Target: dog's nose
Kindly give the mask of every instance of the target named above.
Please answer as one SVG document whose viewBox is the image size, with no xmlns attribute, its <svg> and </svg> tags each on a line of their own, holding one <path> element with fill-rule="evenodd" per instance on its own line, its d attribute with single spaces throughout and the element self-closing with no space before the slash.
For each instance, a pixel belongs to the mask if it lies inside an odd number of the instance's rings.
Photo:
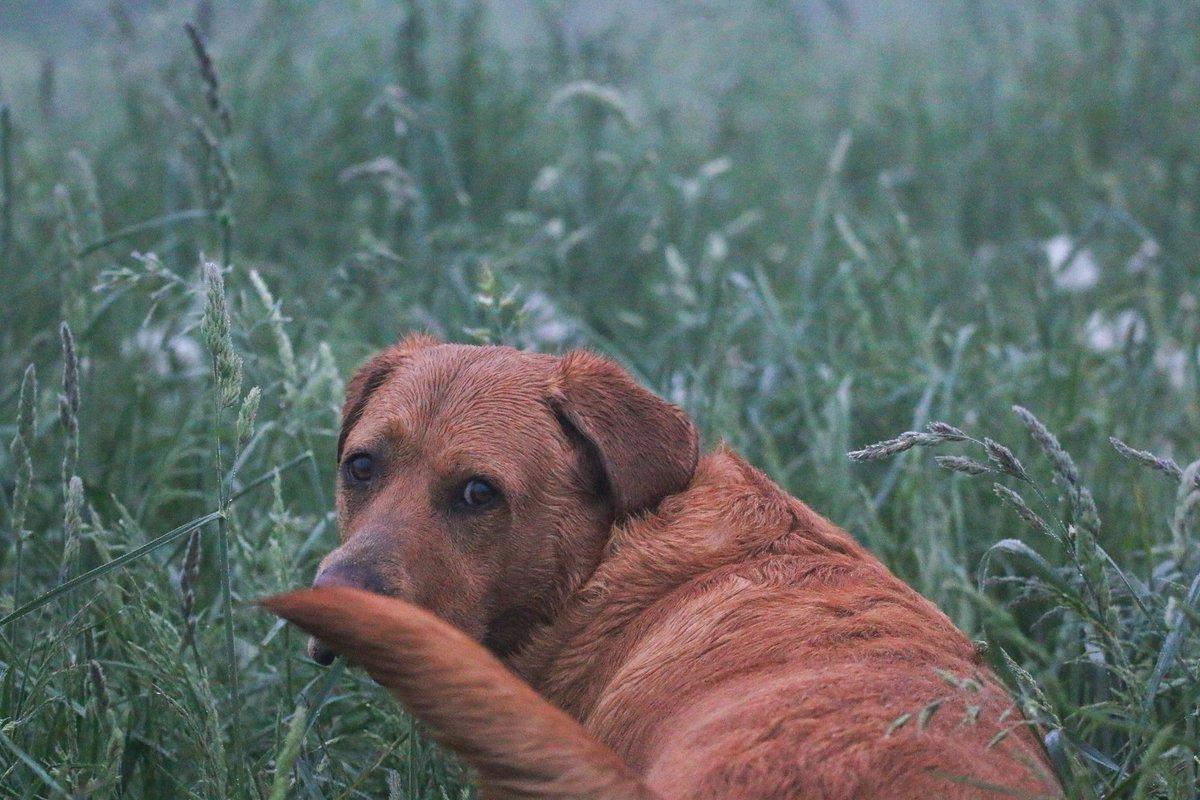
<svg viewBox="0 0 1200 800">
<path fill-rule="evenodd" d="M 383 581 L 375 570 L 369 566 L 357 563 L 335 563 L 321 569 L 313 583 L 313 587 L 332 586 L 344 586 L 386 595 L 391 594 L 387 589 Z"/>
<path fill-rule="evenodd" d="M 320 570 L 313 584 L 314 587 L 331 586 L 344 586 L 361 589 L 381 594 L 388 594 L 377 573 L 369 567 L 356 564 L 340 564 L 334 563 Z M 338 655 L 317 638 L 310 638 L 306 649 L 309 656 L 321 666 L 330 666 Z"/>
</svg>

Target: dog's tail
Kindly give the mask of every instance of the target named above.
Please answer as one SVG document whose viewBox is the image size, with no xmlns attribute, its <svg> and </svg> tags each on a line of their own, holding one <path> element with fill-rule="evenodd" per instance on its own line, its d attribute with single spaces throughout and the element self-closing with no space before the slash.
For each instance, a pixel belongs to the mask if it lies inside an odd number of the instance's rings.
<svg viewBox="0 0 1200 800">
<path fill-rule="evenodd" d="M 570 800 L 659 800 L 610 749 L 591 736 L 580 724 L 540 696 L 467 635 L 431 614 L 405 602 L 347 587 L 331 586 L 282 594 L 261 601 L 266 608 L 292 622 L 365 669 L 416 717 L 430 726 L 436 738 L 478 771 L 486 797 Z"/>
</svg>

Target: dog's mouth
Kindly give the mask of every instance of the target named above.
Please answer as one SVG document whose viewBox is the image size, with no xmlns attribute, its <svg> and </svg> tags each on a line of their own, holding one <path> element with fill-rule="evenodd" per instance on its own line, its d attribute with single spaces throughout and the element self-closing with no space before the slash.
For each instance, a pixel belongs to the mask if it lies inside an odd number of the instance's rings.
<svg viewBox="0 0 1200 800">
<path fill-rule="evenodd" d="M 315 637 L 310 637 L 307 646 L 307 653 L 315 662 L 322 666 L 330 666 L 339 655 Z"/>
</svg>

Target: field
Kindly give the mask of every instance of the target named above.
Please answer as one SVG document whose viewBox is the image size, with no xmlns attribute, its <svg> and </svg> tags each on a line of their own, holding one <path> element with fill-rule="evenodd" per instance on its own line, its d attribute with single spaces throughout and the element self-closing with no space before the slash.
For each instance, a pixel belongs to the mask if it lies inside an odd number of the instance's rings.
<svg viewBox="0 0 1200 800">
<path fill-rule="evenodd" d="M 1200 194 L 1200 3 L 1195 0 L 866 0 L 583 2 L 579 0 L 151 1 L 100 3 L 13 0 L 0 9 L 0 737 L 0 797 L 454 798 L 471 796 L 462 775 L 362 673 L 308 661 L 301 636 L 254 607 L 253 599 L 307 583 L 337 537 L 332 512 L 334 449 L 344 380 L 368 353 L 409 331 L 558 352 L 579 345 L 606 352 L 694 416 L 709 446 L 725 440 L 792 492 L 848 529 L 973 636 L 1043 728 L 1072 798 L 1195 798 L 1200 787 Z"/>
</svg>

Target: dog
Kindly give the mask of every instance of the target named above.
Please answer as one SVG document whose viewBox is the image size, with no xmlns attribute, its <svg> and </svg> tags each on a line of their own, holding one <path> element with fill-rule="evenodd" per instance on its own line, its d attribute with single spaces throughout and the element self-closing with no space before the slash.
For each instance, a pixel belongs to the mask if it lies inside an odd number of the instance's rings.
<svg viewBox="0 0 1200 800">
<path fill-rule="evenodd" d="M 322 561 L 313 588 L 264 600 L 266 607 L 312 633 L 310 655 L 325 664 L 338 652 L 361 666 L 475 771 L 485 798 L 761 798 L 806 800 L 1063 797 L 1040 737 L 983 661 L 979 649 L 932 604 L 900 580 L 853 539 L 723 446 L 700 458 L 697 430 L 684 412 L 640 386 L 616 362 L 584 350 L 557 357 L 501 347 L 456 345 L 415 334 L 371 358 L 349 381 L 338 445 L 337 513 L 343 543 Z"/>
</svg>

